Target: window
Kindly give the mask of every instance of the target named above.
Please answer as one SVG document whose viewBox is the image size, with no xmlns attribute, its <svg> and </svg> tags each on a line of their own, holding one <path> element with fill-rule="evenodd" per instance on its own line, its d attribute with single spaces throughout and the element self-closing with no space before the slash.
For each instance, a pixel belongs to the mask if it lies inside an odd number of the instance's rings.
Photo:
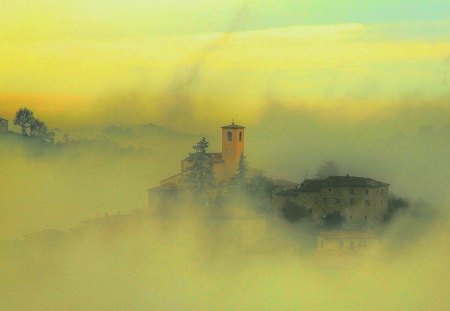
<svg viewBox="0 0 450 311">
<path fill-rule="evenodd" d="M 232 141 L 232 132 L 228 132 L 227 135 L 227 141 Z"/>
<path fill-rule="evenodd" d="M 353 205 L 354 203 L 354 199 L 350 199 L 349 202 L 350 205 Z"/>
<path fill-rule="evenodd" d="M 323 202 L 326 203 L 327 202 L 327 198 L 323 198 Z"/>
<path fill-rule="evenodd" d="M 369 194 L 369 190 L 367 188 L 365 191 L 366 194 Z"/>
<path fill-rule="evenodd" d="M 335 199 L 335 204 L 336 204 L 340 203 L 340 199 L 338 198 Z"/>
<path fill-rule="evenodd" d="M 328 191 L 331 192 L 333 190 L 330 188 L 328 188 Z"/>
<path fill-rule="evenodd" d="M 349 194 L 353 195 L 354 193 L 354 189 L 349 189 Z"/>
<path fill-rule="evenodd" d="M 364 216 L 364 221 L 367 222 L 367 216 Z"/>
<path fill-rule="evenodd" d="M 343 249 L 344 247 L 344 243 L 341 239 L 339 242 L 340 249 Z"/>
<path fill-rule="evenodd" d="M 239 141 L 242 141 L 242 132 L 239 132 Z"/>
<path fill-rule="evenodd" d="M 369 200 L 365 200 L 365 206 L 370 206 L 370 201 Z"/>
</svg>

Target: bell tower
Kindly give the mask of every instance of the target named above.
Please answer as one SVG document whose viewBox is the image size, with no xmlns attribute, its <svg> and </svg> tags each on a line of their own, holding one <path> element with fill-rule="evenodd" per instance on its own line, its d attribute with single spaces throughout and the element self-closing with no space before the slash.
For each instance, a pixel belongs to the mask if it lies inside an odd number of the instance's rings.
<svg viewBox="0 0 450 311">
<path fill-rule="evenodd" d="M 225 163 L 225 174 L 227 178 L 231 177 L 237 173 L 239 158 L 240 160 L 240 156 L 244 151 L 244 141 L 245 137 L 244 133 L 245 127 L 237 124 L 233 120 L 232 124 L 228 125 L 222 127 L 222 158 Z"/>
</svg>

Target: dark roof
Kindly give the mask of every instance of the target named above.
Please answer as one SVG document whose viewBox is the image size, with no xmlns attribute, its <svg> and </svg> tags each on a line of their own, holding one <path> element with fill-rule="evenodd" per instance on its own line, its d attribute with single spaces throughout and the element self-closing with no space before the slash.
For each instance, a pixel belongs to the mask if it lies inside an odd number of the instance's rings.
<svg viewBox="0 0 450 311">
<path fill-rule="evenodd" d="M 234 123 L 234 122 L 233 120 L 232 124 L 224 126 L 222 126 L 222 129 L 244 129 L 245 127 Z"/>
<path fill-rule="evenodd" d="M 345 176 L 329 176 L 327 179 L 323 180 L 322 187 L 327 187 L 329 186 L 334 187 L 375 187 L 388 186 L 389 184 L 372 179 L 371 178 L 350 176 L 349 175 Z"/>
<path fill-rule="evenodd" d="M 334 187 L 359 187 L 372 188 L 376 187 L 389 186 L 389 184 L 375 180 L 370 178 L 350 176 L 330 176 L 325 179 L 307 179 L 303 181 L 297 189 L 290 189 L 278 192 L 275 194 L 284 196 L 295 195 L 302 192 L 318 192 L 321 188 Z"/>
<path fill-rule="evenodd" d="M 324 180 L 318 179 L 307 179 L 303 181 L 298 189 L 299 192 L 314 192 L 319 191 L 321 187 Z"/>
<path fill-rule="evenodd" d="M 0 117 L 0 121 L 1 120 L 9 121 L 7 119 Z"/>
<path fill-rule="evenodd" d="M 299 183 L 295 182 L 279 178 L 272 178 L 271 180 L 273 185 L 276 187 L 289 186 L 297 186 L 298 184 Z"/>
<path fill-rule="evenodd" d="M 298 188 L 294 189 L 289 189 L 281 191 L 275 193 L 276 195 L 287 196 L 295 196 L 299 194 L 299 192 Z"/>
<path fill-rule="evenodd" d="M 163 180 L 160 181 L 160 183 L 163 183 L 168 180 L 178 176 L 182 174 L 181 173 L 177 173 L 177 174 L 171 176 L 163 179 Z"/>
</svg>

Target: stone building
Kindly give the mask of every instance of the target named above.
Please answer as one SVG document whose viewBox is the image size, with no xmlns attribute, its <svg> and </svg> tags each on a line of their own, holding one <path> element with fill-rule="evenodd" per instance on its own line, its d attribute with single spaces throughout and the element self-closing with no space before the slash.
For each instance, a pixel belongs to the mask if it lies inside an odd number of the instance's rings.
<svg viewBox="0 0 450 311">
<path fill-rule="evenodd" d="M 8 132 L 8 120 L 0 117 L 0 133 L 3 132 Z"/>
<path fill-rule="evenodd" d="M 379 224 L 383 220 L 387 213 L 389 184 L 369 178 L 361 177 L 348 176 L 330 176 L 325 179 L 307 179 L 302 182 L 300 186 L 295 189 L 289 189 L 276 193 L 273 202 L 276 207 L 280 208 L 287 202 L 291 202 L 301 206 L 305 207 L 315 221 L 319 223 L 329 215 L 336 215 L 341 219 L 343 224 L 350 225 L 374 225 Z"/>
</svg>

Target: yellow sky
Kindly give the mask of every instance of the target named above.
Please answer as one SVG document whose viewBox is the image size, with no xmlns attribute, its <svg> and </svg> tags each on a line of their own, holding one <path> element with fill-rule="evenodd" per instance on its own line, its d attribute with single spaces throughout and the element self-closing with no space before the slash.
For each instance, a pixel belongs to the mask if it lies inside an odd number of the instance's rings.
<svg viewBox="0 0 450 311">
<path fill-rule="evenodd" d="M 104 122 L 140 123 L 145 122 L 169 122 L 167 116 L 188 110 L 198 119 L 220 110 L 221 120 L 235 118 L 252 121 L 257 119 L 260 112 L 270 100 L 289 106 L 332 107 L 352 118 L 361 117 L 389 105 L 397 98 L 417 93 L 428 98 L 446 94 L 448 87 L 450 41 L 440 32 L 429 37 L 405 35 L 409 27 L 417 32 L 418 22 L 402 22 L 387 24 L 343 23 L 277 26 L 251 30 L 235 29 L 233 23 L 241 23 L 239 12 L 237 21 L 234 11 L 240 5 L 228 6 L 219 0 L 215 5 L 226 8 L 228 13 L 220 17 L 229 24 L 221 31 L 207 31 L 217 29 L 214 24 L 189 33 L 180 31 L 187 22 L 179 20 L 186 9 L 186 16 L 206 23 L 212 21 L 205 17 L 210 7 L 194 12 L 183 5 L 175 11 L 173 6 L 155 5 L 156 12 L 166 12 L 161 32 L 153 23 L 147 25 L 143 16 L 114 2 L 113 10 L 102 15 L 89 5 L 90 11 L 84 11 L 78 6 L 57 5 L 56 1 L 46 1 L 44 6 L 31 1 L 28 5 L 24 2 L 6 2 L 6 9 L 1 16 L 6 30 L 0 36 L 0 114 L 10 119 L 19 106 L 26 106 L 39 112 L 43 119 L 50 118 L 55 126 L 90 123 L 99 113 L 110 112 Z M 449 22 L 444 20 L 418 23 L 432 29 L 447 29 Z M 244 19 L 251 19 L 254 12 L 246 8 Z M 121 106 L 137 108 L 134 114 Z M 179 31 L 170 31 L 170 24 Z M 357 109 L 364 103 L 364 110 Z"/>
</svg>

